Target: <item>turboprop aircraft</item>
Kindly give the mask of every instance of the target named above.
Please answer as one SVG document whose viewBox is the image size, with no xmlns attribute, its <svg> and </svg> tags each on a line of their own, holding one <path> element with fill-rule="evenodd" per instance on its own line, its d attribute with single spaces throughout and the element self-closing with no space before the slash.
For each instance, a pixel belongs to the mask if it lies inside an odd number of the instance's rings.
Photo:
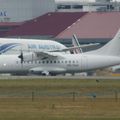
<svg viewBox="0 0 120 120">
<path fill-rule="evenodd" d="M 20 53 L 20 51 L 26 52 L 35 51 L 59 51 L 59 50 L 61 51 L 67 48 L 68 49 L 67 47 L 62 44 L 59 43 L 55 41 L 49 40 L 44 40 L 28 39 L 23 39 L 7 38 L 0 38 L 0 54 L 13 54 Z"/>
<path fill-rule="evenodd" d="M 15 53 L 19 54 L 21 52 L 29 52 L 40 51 L 55 52 L 59 52 L 70 53 L 71 50 L 74 50 L 80 48 L 78 49 L 84 48 L 89 46 L 90 47 L 94 46 L 94 45 L 96 46 L 97 44 L 93 44 L 83 45 L 79 46 L 75 44 L 73 47 L 67 47 L 60 43 L 55 41 L 49 40 L 45 40 L 29 39 L 23 39 L 7 38 L 0 38 L 0 54 L 17 54 Z M 72 41 L 75 42 L 73 41 L 77 41 L 73 39 Z"/>
<path fill-rule="evenodd" d="M 18 73 L 25 73 L 29 71 L 29 72 L 36 73 L 44 75 L 49 75 L 47 74 L 54 75 L 64 73 L 69 73 L 80 72 L 98 69 L 116 65 L 120 63 L 120 29 L 113 39 L 104 46 L 96 50 L 89 52 L 82 53 L 78 54 L 63 54 L 59 52 L 49 52 L 41 51 L 43 52 L 37 51 L 25 53 L 24 52 L 18 55 L 12 55 L 14 54 L 6 55 L 0 55 L 0 73 L 13 73 L 11 74 Z"/>
</svg>

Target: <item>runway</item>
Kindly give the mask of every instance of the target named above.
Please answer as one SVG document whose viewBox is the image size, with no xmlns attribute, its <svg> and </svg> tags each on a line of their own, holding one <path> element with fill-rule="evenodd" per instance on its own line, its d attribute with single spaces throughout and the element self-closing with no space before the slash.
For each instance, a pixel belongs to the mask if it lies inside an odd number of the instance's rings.
<svg viewBox="0 0 120 120">
<path fill-rule="evenodd" d="M 73 76 L 67 76 L 69 75 L 65 76 L 61 75 L 57 76 L 38 76 L 34 75 L 22 76 L 18 76 L 4 75 L 0 75 L 0 80 L 15 80 L 16 79 L 20 80 L 25 79 L 25 80 L 36 79 L 64 79 L 68 80 L 72 79 L 76 80 L 81 79 L 81 80 L 85 79 L 88 80 L 89 78 L 89 80 L 93 79 L 98 80 L 120 80 L 120 76 L 81 76 L 77 75 Z"/>
</svg>

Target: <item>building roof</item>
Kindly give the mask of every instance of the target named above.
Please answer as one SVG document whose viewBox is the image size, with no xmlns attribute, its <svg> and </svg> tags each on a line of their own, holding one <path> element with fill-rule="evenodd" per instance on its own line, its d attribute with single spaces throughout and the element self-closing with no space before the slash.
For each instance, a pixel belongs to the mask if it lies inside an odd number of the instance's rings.
<svg viewBox="0 0 120 120">
<path fill-rule="evenodd" d="M 90 12 L 92 13 L 88 13 L 75 22 L 70 26 L 63 31 L 55 37 L 59 39 L 65 38 L 63 39 L 66 39 L 71 38 L 73 34 L 76 34 L 78 38 L 113 38 L 116 33 L 120 27 L 120 12 Z"/>
<path fill-rule="evenodd" d="M 78 13 L 79 12 L 75 13 L 70 13 L 56 12 L 54 13 L 48 13 L 33 20 L 28 21 L 19 27 L 7 33 L 6 36 L 22 36 L 31 35 L 29 36 L 36 35 L 51 36 L 55 36 L 62 32 L 64 30 L 73 23 L 77 21 L 79 19 L 84 15 L 86 14 L 86 12 Z"/>
<path fill-rule="evenodd" d="M 6 33 L 7 32 L 23 24 L 23 22 L 0 22 L 0 37 L 3 37 Z"/>
<path fill-rule="evenodd" d="M 18 26 L 24 23 L 22 22 L 0 22 L 0 27 L 9 27 L 14 26 Z"/>
<path fill-rule="evenodd" d="M 56 38 L 54 39 L 71 39 L 72 35 L 75 34 L 76 34 L 79 39 L 109 39 L 113 38 L 116 33 L 120 27 L 120 12 L 93 12 L 85 13 L 87 12 L 67 13 L 63 13 L 56 12 L 58 13 L 48 13 L 33 20 L 26 22 L 19 27 L 15 28 L 7 33 L 6 36 L 33 36 L 37 35 L 44 36 L 52 36 Z"/>
</svg>

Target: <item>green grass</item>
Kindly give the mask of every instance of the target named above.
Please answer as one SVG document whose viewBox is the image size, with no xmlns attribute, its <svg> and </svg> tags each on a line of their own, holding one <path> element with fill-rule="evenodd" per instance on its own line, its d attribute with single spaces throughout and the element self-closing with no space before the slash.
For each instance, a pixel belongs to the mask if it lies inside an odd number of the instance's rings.
<svg viewBox="0 0 120 120">
<path fill-rule="evenodd" d="M 97 83 L 96 80 L 75 80 L 69 79 L 71 80 L 55 79 L 35 79 L 25 80 L 21 79 L 23 80 L 0 80 L 0 120 L 119 120 L 120 118 L 120 80 L 101 80 Z M 96 97 L 92 97 L 95 93 Z"/>
</svg>

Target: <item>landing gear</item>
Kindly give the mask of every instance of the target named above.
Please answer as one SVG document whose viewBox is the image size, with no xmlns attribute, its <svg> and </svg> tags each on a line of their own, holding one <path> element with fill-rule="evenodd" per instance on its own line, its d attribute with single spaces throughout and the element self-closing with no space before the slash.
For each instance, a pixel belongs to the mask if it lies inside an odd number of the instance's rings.
<svg viewBox="0 0 120 120">
<path fill-rule="evenodd" d="M 51 73 L 48 75 L 52 76 L 56 76 L 56 74 L 55 73 Z"/>
<path fill-rule="evenodd" d="M 73 76 L 76 74 L 74 73 L 70 74 Z"/>
</svg>

